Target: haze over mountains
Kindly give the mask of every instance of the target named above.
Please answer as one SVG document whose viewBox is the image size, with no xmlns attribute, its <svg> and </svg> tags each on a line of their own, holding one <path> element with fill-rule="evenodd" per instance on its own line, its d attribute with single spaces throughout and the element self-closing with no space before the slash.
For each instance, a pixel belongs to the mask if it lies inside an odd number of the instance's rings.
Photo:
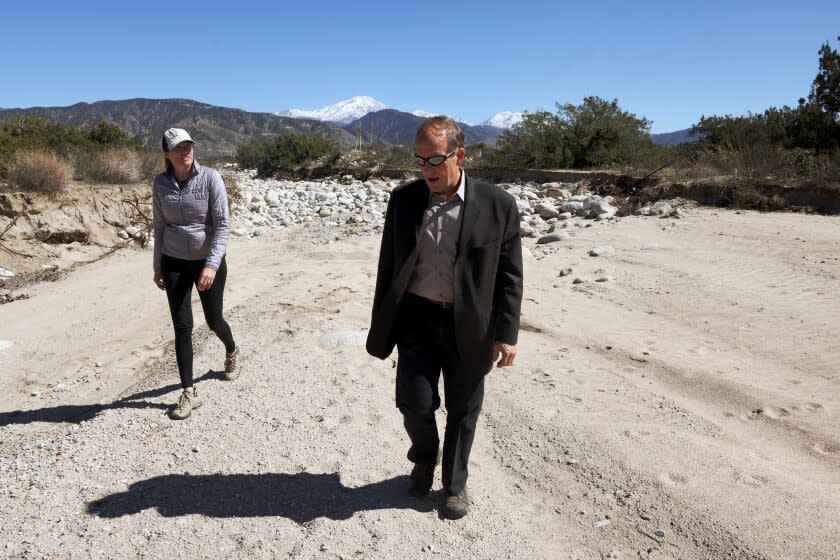
<svg viewBox="0 0 840 560">
<path fill-rule="evenodd" d="M 431 114 L 421 110 L 406 112 L 390 108 L 373 98 L 360 96 L 312 111 L 291 109 L 277 113 L 248 112 L 240 109 L 220 107 L 187 99 L 135 99 L 81 103 L 66 107 L 37 107 L 0 110 L 0 121 L 26 114 L 72 126 L 94 126 L 103 121 L 112 123 L 132 134 L 140 136 L 147 146 L 158 147 L 163 130 L 174 125 L 189 130 L 200 146 L 200 153 L 206 156 L 231 156 L 237 146 L 252 140 L 266 138 L 285 133 L 311 133 L 324 135 L 334 139 L 342 146 L 352 146 L 360 141 L 364 144 L 411 145 L 420 121 Z M 500 112 L 478 126 L 460 121 L 467 145 L 479 143 L 493 146 L 503 131 L 521 121 L 522 112 Z M 654 142 L 671 145 L 691 140 L 684 130 L 670 133 L 651 136 Z"/>
</svg>

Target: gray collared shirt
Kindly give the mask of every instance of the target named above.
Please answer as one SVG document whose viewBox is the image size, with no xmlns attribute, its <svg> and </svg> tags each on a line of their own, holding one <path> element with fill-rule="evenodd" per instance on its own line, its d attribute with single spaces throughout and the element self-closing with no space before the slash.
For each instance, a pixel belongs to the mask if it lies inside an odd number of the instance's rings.
<svg viewBox="0 0 840 560">
<path fill-rule="evenodd" d="M 153 208 L 154 254 L 153 264 L 155 272 L 160 272 L 162 254 L 185 260 L 205 260 L 205 266 L 217 270 L 225 253 L 229 235 L 230 221 L 226 190 L 222 178 L 217 171 L 194 162 L 191 175 L 184 186 L 180 188 L 172 170 L 159 174 L 154 180 L 152 198 Z"/>
<path fill-rule="evenodd" d="M 418 257 L 408 285 L 407 291 L 433 301 L 452 303 L 454 299 L 454 270 L 460 231 L 462 211 L 465 199 L 465 174 L 462 169 L 458 190 L 448 198 L 431 193 L 418 235 Z"/>
</svg>

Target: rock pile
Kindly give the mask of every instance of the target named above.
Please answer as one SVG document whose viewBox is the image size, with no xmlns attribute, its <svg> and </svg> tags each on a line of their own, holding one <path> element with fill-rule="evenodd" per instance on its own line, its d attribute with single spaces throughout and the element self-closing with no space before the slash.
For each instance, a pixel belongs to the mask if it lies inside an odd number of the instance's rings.
<svg viewBox="0 0 840 560">
<path fill-rule="evenodd" d="M 366 230 L 373 230 L 382 226 L 390 191 L 400 183 L 394 181 L 372 180 L 363 182 L 358 180 L 292 181 L 254 178 L 253 172 L 239 171 L 226 173 L 226 177 L 234 177 L 242 198 L 232 202 L 232 234 L 240 236 L 262 236 L 266 231 L 293 225 L 319 221 L 328 226 L 356 225 Z"/>
<path fill-rule="evenodd" d="M 231 204 L 233 219 L 233 234 L 241 236 L 261 236 L 267 231 L 297 224 L 316 223 L 335 227 L 351 225 L 366 232 L 381 229 L 390 193 L 400 182 L 392 180 L 373 180 L 333 179 L 321 181 L 296 181 L 265 179 L 256 179 L 252 171 L 227 171 L 224 176 L 234 179 L 242 196 Z M 616 218 L 618 211 L 611 196 L 604 197 L 582 190 L 578 184 L 549 182 L 543 184 L 531 183 L 498 185 L 516 198 L 521 220 L 520 224 L 522 235 L 540 237 L 539 243 L 547 243 L 573 236 L 573 233 L 556 231 L 567 226 L 566 222 L 574 217 L 611 220 Z"/>
</svg>

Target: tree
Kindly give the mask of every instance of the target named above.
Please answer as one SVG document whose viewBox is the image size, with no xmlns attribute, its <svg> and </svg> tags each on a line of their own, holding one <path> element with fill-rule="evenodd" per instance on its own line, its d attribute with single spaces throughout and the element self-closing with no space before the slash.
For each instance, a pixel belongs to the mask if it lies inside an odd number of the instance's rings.
<svg viewBox="0 0 840 560">
<path fill-rule="evenodd" d="M 813 82 L 809 98 L 810 102 L 817 105 L 822 111 L 830 114 L 836 118 L 840 112 L 840 55 L 837 50 L 832 49 L 827 41 L 820 49 L 819 72 Z"/>
<path fill-rule="evenodd" d="M 545 111 L 538 111 L 533 113 L 527 112 L 523 115 L 523 119 L 512 128 L 503 132 L 496 143 L 498 151 L 496 155 L 499 164 L 512 167 L 559 168 L 568 167 L 574 162 L 564 134 L 563 124 L 557 116 Z"/>
<path fill-rule="evenodd" d="M 559 118 L 564 124 L 567 141 L 573 157 L 573 166 L 577 168 L 608 166 L 633 162 L 638 151 L 647 148 L 652 142 L 649 137 L 650 121 L 623 110 L 619 107 L 617 99 L 609 101 L 596 96 L 585 97 L 581 105 L 557 104 Z"/>
<path fill-rule="evenodd" d="M 658 149 L 649 138 L 650 121 L 623 110 L 619 106 L 617 100 L 608 101 L 598 97 L 585 97 L 581 105 L 556 103 L 557 114 L 542 111 L 525 114 L 521 122 L 501 135 L 497 143 L 498 151 L 495 156 L 499 164 L 517 167 L 559 168 L 566 167 L 581 168 L 646 163 L 656 158 Z"/>
</svg>

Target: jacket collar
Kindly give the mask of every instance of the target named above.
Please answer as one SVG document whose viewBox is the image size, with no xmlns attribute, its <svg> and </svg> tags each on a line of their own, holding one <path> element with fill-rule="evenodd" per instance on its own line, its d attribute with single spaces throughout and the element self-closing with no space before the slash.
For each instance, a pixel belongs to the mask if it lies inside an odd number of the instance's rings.
<svg viewBox="0 0 840 560">
<path fill-rule="evenodd" d="M 465 198 L 463 208 L 463 212 L 456 259 L 463 253 L 472 235 L 481 212 L 480 206 L 476 200 L 477 196 L 475 183 L 467 177 L 465 172 L 462 172 L 464 194 Z"/>
</svg>

